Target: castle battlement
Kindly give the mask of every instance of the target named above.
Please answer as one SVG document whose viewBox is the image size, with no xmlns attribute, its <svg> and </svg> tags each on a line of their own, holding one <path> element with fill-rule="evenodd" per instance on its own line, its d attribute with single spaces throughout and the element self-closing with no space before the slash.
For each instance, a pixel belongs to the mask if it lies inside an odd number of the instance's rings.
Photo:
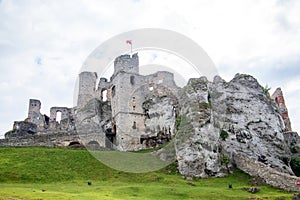
<svg viewBox="0 0 300 200">
<path fill-rule="evenodd" d="M 137 53 L 136 53 L 132 55 L 133 56 L 126 54 L 127 55 L 122 55 L 116 58 L 114 62 L 114 74 L 115 76 L 118 72 L 123 71 L 125 72 L 139 74 L 139 58 Z"/>
</svg>

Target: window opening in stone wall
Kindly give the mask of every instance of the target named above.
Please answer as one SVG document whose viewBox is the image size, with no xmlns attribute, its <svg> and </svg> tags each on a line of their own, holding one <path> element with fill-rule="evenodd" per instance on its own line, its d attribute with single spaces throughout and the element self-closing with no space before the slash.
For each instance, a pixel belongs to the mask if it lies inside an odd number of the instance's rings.
<svg viewBox="0 0 300 200">
<path fill-rule="evenodd" d="M 46 125 L 49 125 L 49 122 L 50 118 L 46 115 L 44 113 L 44 118 Z"/>
<path fill-rule="evenodd" d="M 135 111 L 136 106 L 134 104 L 133 109 Z"/>
<path fill-rule="evenodd" d="M 116 96 L 115 95 L 115 89 L 116 91 L 115 86 L 113 86 L 112 89 L 112 97 Z"/>
<path fill-rule="evenodd" d="M 106 101 L 107 101 L 107 89 L 103 89 L 101 93 L 101 98 L 103 102 Z"/>
<path fill-rule="evenodd" d="M 135 83 L 135 77 L 134 76 L 130 76 L 130 81 L 131 85 L 134 85 Z"/>
<path fill-rule="evenodd" d="M 154 88 L 152 86 L 148 88 L 150 89 L 148 90 L 153 91 Z"/>
<path fill-rule="evenodd" d="M 62 113 L 61 111 L 57 111 L 56 114 L 56 122 L 60 123 L 61 119 Z"/>
<path fill-rule="evenodd" d="M 136 122 L 134 120 L 133 125 L 133 127 L 131 128 L 136 129 Z"/>
</svg>

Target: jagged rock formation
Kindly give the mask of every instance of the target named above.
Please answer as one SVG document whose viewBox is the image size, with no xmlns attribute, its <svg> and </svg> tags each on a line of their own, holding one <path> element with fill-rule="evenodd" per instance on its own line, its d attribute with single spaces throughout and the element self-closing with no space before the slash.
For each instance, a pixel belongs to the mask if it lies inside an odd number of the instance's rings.
<svg viewBox="0 0 300 200">
<path fill-rule="evenodd" d="M 300 158 L 300 138 L 297 132 L 285 132 L 284 135 L 285 141 L 290 149 L 291 153 L 295 155 Z"/>
<path fill-rule="evenodd" d="M 286 131 L 292 131 L 291 124 L 288 113 L 287 107 L 286 107 L 284 98 L 283 93 L 281 89 L 282 88 L 277 88 L 271 97 L 275 101 L 278 106 L 279 111 L 283 120 L 284 120 L 285 128 Z"/>
<path fill-rule="evenodd" d="M 219 128 L 214 127 L 211 123 L 212 118 L 211 105 L 208 98 L 209 96 L 209 87 L 207 78 L 203 77 L 199 79 L 191 79 L 186 87 L 182 90 L 179 98 L 180 106 L 180 115 L 181 121 L 175 142 L 176 142 L 177 158 L 179 166 L 179 171 L 184 175 L 200 177 L 217 176 L 224 176 L 226 173 L 226 165 L 222 166 L 220 154 Z"/>
<path fill-rule="evenodd" d="M 237 74 L 234 79 L 227 83 L 217 75 L 212 83 L 207 81 L 205 77 L 190 80 L 187 86 L 182 89 L 179 99 L 180 105 L 180 115 L 182 119 L 176 139 L 177 155 L 179 166 L 179 171 L 183 174 L 189 176 L 203 177 L 214 176 L 223 176 L 229 172 L 232 165 L 236 165 L 240 158 L 245 158 L 259 162 L 263 166 L 269 167 L 279 172 L 293 175 L 290 165 L 290 150 L 284 138 L 284 134 L 285 126 L 276 104 L 262 86 L 260 86 L 256 79 L 249 75 Z"/>
</svg>

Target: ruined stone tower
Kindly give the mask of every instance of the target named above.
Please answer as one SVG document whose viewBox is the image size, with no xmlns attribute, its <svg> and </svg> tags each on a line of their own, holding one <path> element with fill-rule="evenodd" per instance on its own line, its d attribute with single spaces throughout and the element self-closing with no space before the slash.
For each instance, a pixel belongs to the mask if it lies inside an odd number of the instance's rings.
<svg viewBox="0 0 300 200">
<path fill-rule="evenodd" d="M 77 108 L 79 109 L 83 107 L 89 100 L 93 99 L 95 94 L 95 90 L 97 78 L 97 73 L 93 72 L 81 72 L 79 75 L 79 87 L 77 104 Z"/>
<path fill-rule="evenodd" d="M 114 66 L 114 73 L 111 79 L 111 95 L 112 115 L 114 131 L 116 134 L 116 138 L 115 143 L 120 150 L 127 149 L 133 149 L 139 145 L 140 145 L 140 133 L 144 131 L 144 115 L 143 110 L 141 105 L 142 99 L 142 95 L 134 95 L 144 84 L 143 76 L 139 75 L 139 59 L 137 54 L 133 54 L 132 56 L 128 55 L 122 55 L 115 59 Z"/>
<path fill-rule="evenodd" d="M 41 106 L 41 102 L 38 100 L 34 99 L 30 99 L 29 101 L 28 114 L 28 119 L 27 117 L 28 122 L 30 122 L 36 124 L 38 128 L 44 128 L 45 122 L 44 117 L 40 112 Z"/>
<path fill-rule="evenodd" d="M 137 53 L 136 53 L 132 55 L 132 57 L 129 55 L 122 55 L 116 58 L 114 62 L 114 75 L 116 75 L 118 73 L 123 71 L 124 72 L 136 74 L 139 74 L 139 58 Z"/>
</svg>

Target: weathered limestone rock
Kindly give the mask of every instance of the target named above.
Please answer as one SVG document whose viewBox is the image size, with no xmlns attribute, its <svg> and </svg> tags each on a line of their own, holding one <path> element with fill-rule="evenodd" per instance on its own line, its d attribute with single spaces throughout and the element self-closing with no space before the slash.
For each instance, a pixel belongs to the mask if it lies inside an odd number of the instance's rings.
<svg viewBox="0 0 300 200">
<path fill-rule="evenodd" d="M 300 137 L 297 132 L 285 132 L 284 135 L 285 141 L 290 149 L 290 150 L 292 154 L 292 156 L 300 158 Z"/>
<path fill-rule="evenodd" d="M 201 177 L 216 176 L 224 176 L 227 172 L 227 168 L 226 164 L 222 163 L 222 155 L 220 154 L 219 129 L 215 127 L 212 122 L 212 114 L 211 105 L 208 100 L 209 94 L 209 83 L 205 77 L 201 77 L 203 78 L 190 80 L 188 84 L 181 92 L 179 99 L 181 110 L 180 109 L 181 121 L 180 126 L 175 140 L 179 169 L 180 173 L 189 176 Z"/>
<path fill-rule="evenodd" d="M 183 88 L 180 98 L 180 113 L 182 120 L 178 133 L 177 148 L 177 157 L 179 165 L 179 171 L 185 175 L 202 177 L 213 176 L 224 176 L 230 169 L 230 165 L 235 164 L 234 155 L 242 156 L 255 160 L 279 171 L 291 174 L 293 173 L 289 165 L 290 157 L 290 152 L 288 147 L 284 141 L 283 133 L 284 127 L 280 113 L 276 110 L 276 106 L 256 80 L 252 76 L 238 74 L 228 83 L 216 76 L 213 82 L 209 82 L 204 78 L 190 80 L 188 85 Z"/>
<path fill-rule="evenodd" d="M 245 156 L 252 159 L 257 160 L 274 168 L 280 171 L 292 174 L 293 173 L 289 166 L 290 156 L 290 151 L 284 140 L 283 134 L 284 128 L 280 114 L 276 109 L 274 102 L 269 97 L 262 86 L 260 86 L 256 79 L 249 75 L 243 75 L 237 74 L 229 84 L 223 88 L 226 93 L 226 105 L 227 109 L 222 113 L 227 116 L 217 122 L 220 123 L 218 127 L 228 132 L 228 137 L 222 143 L 222 147 L 229 157 L 233 154 L 237 154 Z M 218 102 L 213 103 L 215 106 Z"/>
</svg>

